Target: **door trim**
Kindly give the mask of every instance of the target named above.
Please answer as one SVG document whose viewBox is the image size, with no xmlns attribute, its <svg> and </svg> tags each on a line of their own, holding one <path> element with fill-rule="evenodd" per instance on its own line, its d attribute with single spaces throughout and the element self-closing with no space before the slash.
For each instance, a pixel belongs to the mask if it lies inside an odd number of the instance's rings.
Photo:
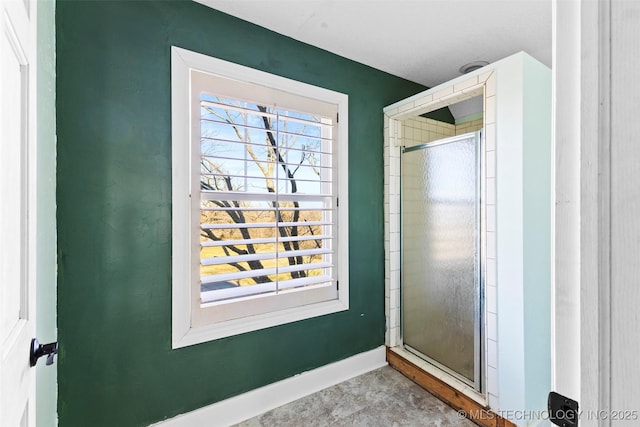
<svg viewBox="0 0 640 427">
<path fill-rule="evenodd" d="M 611 46 L 610 1 L 590 2 L 568 2 L 556 0 L 553 4 L 553 57 L 554 141 L 555 231 L 554 235 L 555 261 L 552 320 L 552 389 L 579 402 L 580 407 L 596 411 L 610 408 L 611 334 L 611 232 L 610 208 L 611 138 L 610 52 Z M 602 421 L 606 426 L 610 421 Z"/>
</svg>

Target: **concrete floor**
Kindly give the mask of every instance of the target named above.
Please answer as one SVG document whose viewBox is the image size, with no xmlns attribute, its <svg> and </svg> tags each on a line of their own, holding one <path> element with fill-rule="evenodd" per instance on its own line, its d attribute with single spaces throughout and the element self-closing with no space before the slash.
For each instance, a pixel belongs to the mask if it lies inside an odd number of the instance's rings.
<svg viewBox="0 0 640 427">
<path fill-rule="evenodd" d="M 470 421 L 459 417 L 456 411 L 392 368 L 388 366 L 373 371 L 336 385 L 265 413 L 236 425 L 236 427 L 277 427 L 348 426 L 377 427 L 406 426 L 476 426 Z"/>
</svg>

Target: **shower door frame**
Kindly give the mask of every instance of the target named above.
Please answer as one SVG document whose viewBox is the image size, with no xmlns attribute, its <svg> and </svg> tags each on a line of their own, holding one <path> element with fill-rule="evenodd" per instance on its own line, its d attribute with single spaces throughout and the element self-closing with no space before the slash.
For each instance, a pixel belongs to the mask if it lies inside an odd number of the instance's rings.
<svg viewBox="0 0 640 427">
<path fill-rule="evenodd" d="M 400 346 L 474 389 L 477 393 L 484 393 L 486 389 L 484 381 L 485 337 L 484 325 L 485 321 L 484 308 L 486 250 L 486 240 L 484 223 L 485 201 L 484 190 L 485 186 L 484 161 L 484 133 L 482 130 L 440 139 L 408 147 L 400 146 L 400 169 L 399 173 L 400 201 L 400 320 Z M 475 243 L 475 252 L 477 256 L 477 262 L 474 262 L 474 380 L 470 382 L 468 378 L 404 343 L 404 304 L 403 300 L 404 278 L 403 272 L 404 258 L 404 227 L 402 219 L 402 180 L 403 176 L 402 167 L 402 157 L 408 152 L 421 150 L 462 140 L 468 139 L 472 134 L 475 138 L 476 184 L 475 192 L 476 196 L 475 219 L 475 233 L 477 237 Z"/>
</svg>

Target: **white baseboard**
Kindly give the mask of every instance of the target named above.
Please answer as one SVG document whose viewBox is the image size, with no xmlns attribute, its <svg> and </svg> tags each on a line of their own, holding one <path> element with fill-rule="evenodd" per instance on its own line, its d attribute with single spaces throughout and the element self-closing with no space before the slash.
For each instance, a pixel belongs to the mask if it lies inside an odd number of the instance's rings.
<svg viewBox="0 0 640 427">
<path fill-rule="evenodd" d="M 232 425 L 256 416 L 303 397 L 370 371 L 387 365 L 385 345 L 375 349 L 355 355 L 346 359 L 317 368 L 231 398 L 198 409 L 151 425 L 159 427 L 219 427 Z"/>
</svg>

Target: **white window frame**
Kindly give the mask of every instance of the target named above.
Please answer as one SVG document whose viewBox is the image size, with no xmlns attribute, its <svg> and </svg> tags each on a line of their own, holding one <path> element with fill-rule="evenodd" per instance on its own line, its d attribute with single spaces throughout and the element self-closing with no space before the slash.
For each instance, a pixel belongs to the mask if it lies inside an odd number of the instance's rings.
<svg viewBox="0 0 640 427">
<path fill-rule="evenodd" d="M 292 322 L 342 311 L 349 310 L 348 180 L 348 95 L 303 83 L 172 46 L 172 216 L 172 348 L 177 348 Z M 192 115 L 196 104 L 199 113 L 199 100 L 195 104 L 192 95 L 192 74 L 193 70 L 230 80 L 230 86 L 234 86 L 234 82 L 248 83 L 261 86 L 267 95 L 271 88 L 291 94 L 293 99 L 302 97 L 336 105 L 340 124 L 334 134 L 336 150 L 333 159 L 338 177 L 336 192 L 340 204 L 334 215 L 338 218 L 334 233 L 337 243 L 334 248 L 335 267 L 338 281 L 337 298 L 309 304 L 305 303 L 304 291 L 290 293 L 287 298 L 298 298 L 301 304 L 295 307 L 227 320 L 212 320 L 201 307 L 199 287 L 200 279 L 199 268 L 194 268 L 199 262 L 199 237 L 193 233 L 195 220 L 199 228 L 199 213 L 194 214 L 191 196 L 194 179 L 200 181 L 200 171 L 191 167 L 193 154 L 191 149 L 193 131 L 200 135 L 200 129 L 193 124 Z"/>
</svg>

